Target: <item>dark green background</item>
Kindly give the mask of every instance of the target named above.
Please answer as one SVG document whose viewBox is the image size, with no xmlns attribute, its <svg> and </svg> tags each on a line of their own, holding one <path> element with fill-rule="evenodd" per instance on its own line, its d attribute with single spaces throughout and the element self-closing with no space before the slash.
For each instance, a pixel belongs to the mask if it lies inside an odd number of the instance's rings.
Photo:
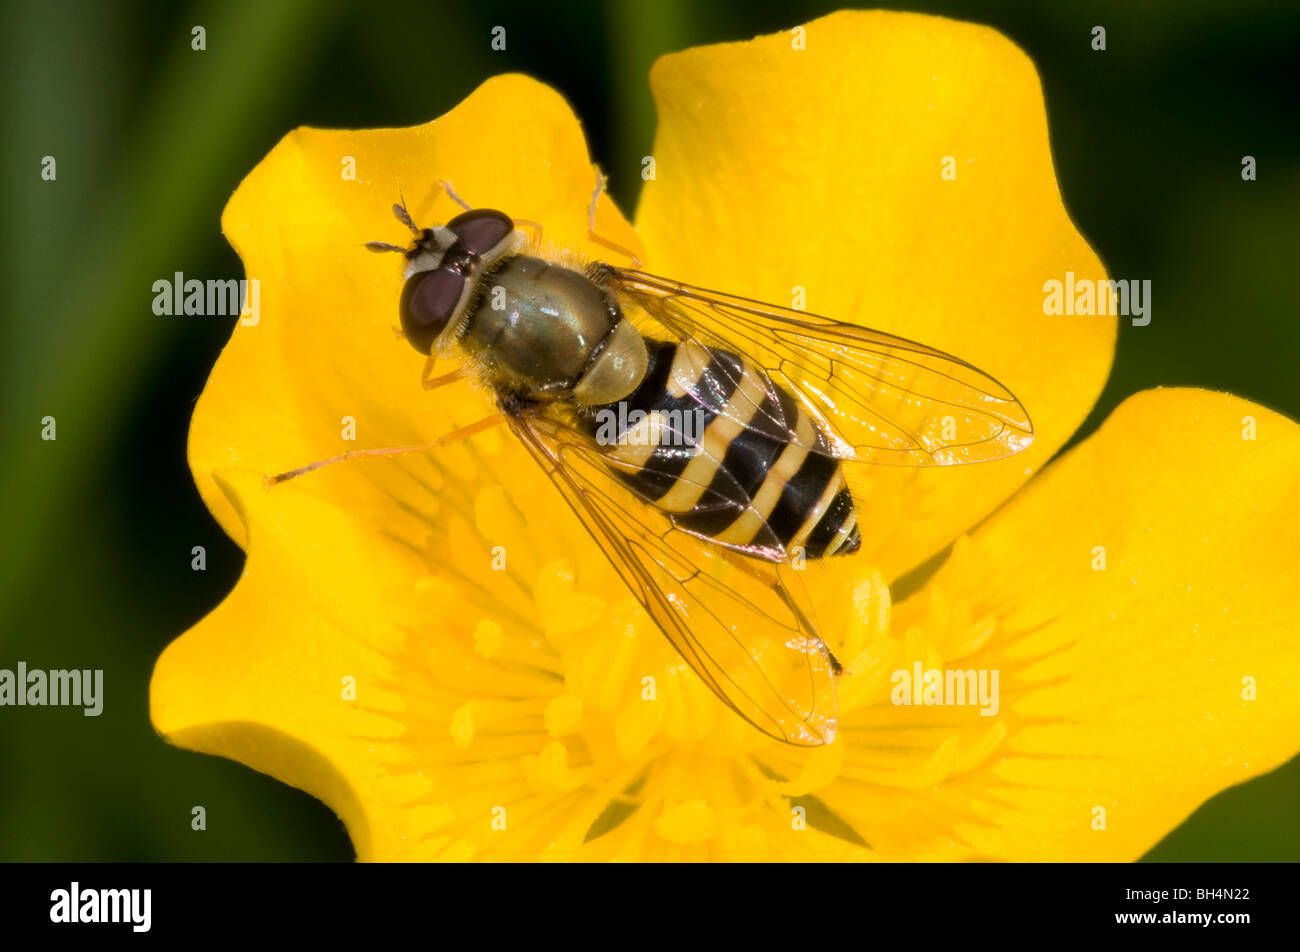
<svg viewBox="0 0 1300 952">
<path fill-rule="evenodd" d="M 700 4 L 683 2 L 225 3 L 48 3 L 5 3 L 2 58 L 5 70 L 4 243 L 3 573 L 0 582 L 0 666 L 104 668 L 107 706 L 98 720 L 73 709 L 0 708 L 0 859 L 136 860 L 349 859 L 352 849 L 336 817 L 312 798 L 230 762 L 164 746 L 149 726 L 146 689 L 154 660 L 165 645 L 217 604 L 239 576 L 242 557 L 202 507 L 185 464 L 185 435 L 192 405 L 231 327 L 227 319 L 169 320 L 152 315 L 152 281 L 176 272 L 213 277 L 243 273 L 218 227 L 230 191 L 284 133 L 299 125 L 366 127 L 418 124 L 445 112 L 491 74 L 519 70 L 551 83 L 574 104 L 621 207 L 631 210 L 655 124 L 646 71 L 659 53 L 791 27 L 837 7 L 836 2 Z M 1031 54 L 1043 78 L 1058 177 L 1069 211 L 1113 276 L 1153 280 L 1154 318 L 1147 328 L 1122 327 L 1115 369 L 1086 433 L 1129 393 L 1161 384 L 1227 389 L 1300 419 L 1295 282 L 1300 201 L 1300 11 L 1295 3 L 1099 0 L 1092 2 L 917 2 L 902 7 L 993 24 Z M 1149 859 L 1300 859 L 1300 760 L 1274 773 L 1216 797 L 1150 853 Z M 50 153 L 59 161 L 57 183 L 40 181 L 40 159 Z M 1246 153 L 1258 158 L 1258 182 L 1243 183 L 1239 163 Z M 191 546 L 207 546 L 209 571 L 190 571 Z M 40 418 L 57 416 L 58 442 L 39 440 Z M 492 26 L 507 27 L 508 52 L 489 50 Z M 208 808 L 208 831 L 190 831 L 192 805 Z M 190 51 L 190 28 L 207 28 L 207 52 Z M 1094 24 L 1107 27 L 1108 51 L 1089 49 Z"/>
</svg>

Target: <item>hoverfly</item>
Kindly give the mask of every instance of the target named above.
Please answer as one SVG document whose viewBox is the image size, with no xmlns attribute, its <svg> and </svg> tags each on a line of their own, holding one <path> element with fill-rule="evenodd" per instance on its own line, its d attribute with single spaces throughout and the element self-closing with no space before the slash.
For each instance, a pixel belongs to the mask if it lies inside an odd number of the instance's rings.
<svg viewBox="0 0 1300 952">
<path fill-rule="evenodd" d="M 805 588 L 790 576 L 792 556 L 816 559 L 853 554 L 861 545 L 859 514 L 844 477 L 844 464 L 952 465 L 1000 459 L 1025 449 L 1034 438 L 1030 418 L 1012 393 L 987 374 L 939 350 L 892 335 L 598 261 L 573 267 L 573 259 L 531 253 L 521 224 L 498 210 L 471 207 L 441 183 L 465 210 L 441 227 L 418 228 L 400 203 L 393 214 L 415 234 L 410 247 L 370 241 L 370 250 L 400 252 L 406 260 L 399 307 L 402 335 L 427 358 L 425 388 L 473 374 L 495 398 L 498 413 L 453 435 L 458 438 L 503 421 L 549 476 L 633 593 L 684 659 L 722 701 L 764 733 L 793 745 L 814 746 L 831 742 L 836 730 L 836 680 L 843 670 L 818 633 Z M 276 483 L 333 461 L 422 447 L 345 453 L 271 478 Z M 431 381 L 433 360 L 459 352 L 465 369 Z M 636 258 L 594 234 L 594 214 L 603 176 L 588 211 L 592 239 Z"/>
</svg>

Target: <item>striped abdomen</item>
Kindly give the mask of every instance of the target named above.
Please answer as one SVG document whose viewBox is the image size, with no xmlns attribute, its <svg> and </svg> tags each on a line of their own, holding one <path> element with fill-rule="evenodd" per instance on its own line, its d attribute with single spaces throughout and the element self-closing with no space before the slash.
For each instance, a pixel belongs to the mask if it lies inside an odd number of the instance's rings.
<svg viewBox="0 0 1300 952">
<path fill-rule="evenodd" d="M 861 546 L 856 513 L 839 461 L 829 455 L 827 441 L 799 402 L 734 353 L 646 339 L 649 360 L 646 374 L 638 388 L 622 401 L 597 409 L 592 431 L 615 472 L 645 500 L 671 516 L 681 528 L 745 550 L 756 556 L 778 559 L 801 546 L 807 559 L 854 552 Z M 768 420 L 782 420 L 804 445 L 770 435 L 775 429 L 770 423 L 764 432 L 745 425 L 762 413 Z M 703 403 L 691 394 L 705 394 Z"/>
</svg>

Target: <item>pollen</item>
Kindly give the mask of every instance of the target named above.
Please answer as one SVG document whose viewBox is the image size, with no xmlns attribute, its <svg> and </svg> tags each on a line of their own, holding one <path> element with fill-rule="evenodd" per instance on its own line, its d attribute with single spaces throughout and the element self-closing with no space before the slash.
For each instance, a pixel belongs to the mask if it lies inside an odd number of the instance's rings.
<svg viewBox="0 0 1300 952">
<path fill-rule="evenodd" d="M 663 705 L 655 701 L 644 700 L 639 697 L 628 702 L 618 716 L 615 725 L 616 746 L 619 753 L 624 759 L 631 760 L 641 753 L 658 731 L 663 717 Z"/>
<path fill-rule="evenodd" d="M 567 635 L 591 625 L 603 610 L 604 604 L 597 596 L 580 592 L 576 589 L 574 570 L 567 560 L 560 559 L 546 563 L 538 574 L 535 586 L 535 599 L 541 614 L 542 626 L 548 637 L 562 639 Z"/>
<path fill-rule="evenodd" d="M 470 746 L 474 738 L 474 715 L 475 701 L 469 701 L 456 709 L 452 716 L 448 731 L 455 745 L 463 749 Z"/>
<path fill-rule="evenodd" d="M 581 773 L 570 769 L 568 762 L 568 752 L 563 743 L 557 740 L 546 743 L 537 755 L 528 755 L 521 760 L 524 773 L 534 788 L 544 793 L 567 792 L 574 790 L 581 786 L 583 781 Z"/>
<path fill-rule="evenodd" d="M 581 698 L 571 694 L 565 694 L 556 697 L 547 703 L 544 716 L 547 733 L 554 737 L 559 737 L 574 732 L 582 717 L 583 707 Z"/>
</svg>

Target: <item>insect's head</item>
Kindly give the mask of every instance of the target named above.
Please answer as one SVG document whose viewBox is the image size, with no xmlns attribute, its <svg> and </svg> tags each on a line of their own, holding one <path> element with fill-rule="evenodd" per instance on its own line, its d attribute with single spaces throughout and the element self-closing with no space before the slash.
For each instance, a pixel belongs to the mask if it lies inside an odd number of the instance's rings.
<svg viewBox="0 0 1300 952">
<path fill-rule="evenodd" d="M 502 212 L 490 209 L 470 209 L 451 219 L 446 225 L 421 229 L 414 224 L 404 205 L 393 206 L 394 215 L 411 229 L 415 237 L 409 249 L 381 242 L 371 242 L 366 246 L 377 252 L 398 251 L 406 256 L 405 281 L 400 301 L 400 317 L 403 334 L 416 350 L 427 355 L 454 320 L 463 313 L 473 293 L 475 281 L 483 269 L 516 248 L 514 222 Z"/>
</svg>

